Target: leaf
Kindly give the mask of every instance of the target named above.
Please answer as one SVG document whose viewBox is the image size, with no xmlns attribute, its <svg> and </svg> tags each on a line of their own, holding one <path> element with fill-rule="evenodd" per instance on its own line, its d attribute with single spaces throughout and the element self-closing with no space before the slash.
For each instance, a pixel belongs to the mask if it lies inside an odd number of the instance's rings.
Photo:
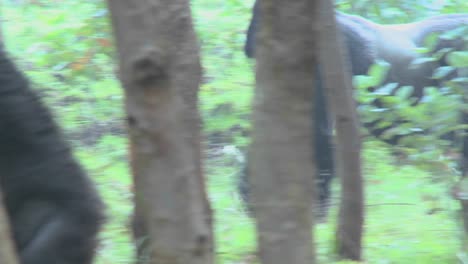
<svg viewBox="0 0 468 264">
<path fill-rule="evenodd" d="M 417 47 L 419 48 L 415 48 L 414 51 L 417 53 L 422 54 L 426 54 L 430 52 L 431 50 L 426 47 Z"/>
<path fill-rule="evenodd" d="M 390 64 L 383 60 L 378 60 L 369 68 L 368 73 L 368 75 L 374 77 L 375 82 L 376 82 L 374 86 L 378 86 L 382 84 L 385 80 L 387 76 L 389 69 L 390 71 L 391 66 Z"/>
<path fill-rule="evenodd" d="M 396 92 L 396 96 L 402 99 L 408 99 L 413 93 L 414 87 L 412 86 L 407 85 L 399 88 Z"/>
<path fill-rule="evenodd" d="M 447 56 L 447 60 L 449 64 L 449 65 L 460 68 L 467 67 L 468 67 L 468 51 L 456 51 L 449 53 Z"/>
<path fill-rule="evenodd" d="M 464 83 L 468 83 L 468 77 L 458 77 L 460 78 L 455 78 L 451 80 L 451 82 L 463 84 Z"/>
<path fill-rule="evenodd" d="M 436 59 L 432 57 L 419 57 L 421 58 L 417 58 L 412 61 L 409 66 L 411 70 L 412 69 L 416 68 L 420 65 L 425 63 L 430 62 L 436 61 Z"/>
<path fill-rule="evenodd" d="M 424 40 L 424 46 L 428 48 L 431 51 L 435 50 L 436 47 L 438 43 L 439 34 L 435 33 L 431 33 L 433 34 L 429 34 Z"/>
<path fill-rule="evenodd" d="M 437 50 L 433 55 L 432 53 L 432 57 L 436 59 L 437 60 L 441 60 L 443 56 L 444 56 L 448 53 L 454 50 L 453 48 L 443 48 L 439 50 Z"/>
<path fill-rule="evenodd" d="M 451 66 L 441 66 L 443 67 L 438 67 L 434 72 L 432 76 L 433 79 L 441 79 L 446 77 L 453 72 L 454 72 L 455 68 Z"/>
<path fill-rule="evenodd" d="M 394 90 L 399 87 L 399 84 L 397 83 L 388 83 L 383 86 L 382 86 L 375 90 L 373 94 L 380 96 L 385 95 L 389 95 L 393 94 Z"/>
<path fill-rule="evenodd" d="M 369 76 L 365 75 L 357 75 L 353 77 L 353 86 L 357 89 L 359 90 L 366 89 L 373 87 L 374 87 L 376 82 L 374 77 Z"/>
<path fill-rule="evenodd" d="M 374 108 L 376 109 L 372 109 L 371 112 L 380 113 L 389 111 L 389 108 Z"/>
</svg>

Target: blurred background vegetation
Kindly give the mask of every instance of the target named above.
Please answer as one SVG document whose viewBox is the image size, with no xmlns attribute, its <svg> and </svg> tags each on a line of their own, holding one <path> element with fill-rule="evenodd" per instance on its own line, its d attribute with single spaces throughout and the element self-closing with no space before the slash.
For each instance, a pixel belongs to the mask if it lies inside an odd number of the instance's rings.
<svg viewBox="0 0 468 264">
<path fill-rule="evenodd" d="M 108 205 L 109 221 L 101 237 L 102 241 L 98 254 L 97 263 L 131 263 L 133 255 L 128 224 L 131 211 L 132 187 L 128 168 L 122 92 L 116 77 L 117 65 L 107 10 L 104 1 L 88 0 L 74 1 L 52 0 L 5 0 L 1 9 L 7 49 L 25 72 L 64 128 L 66 136 L 75 147 L 76 153 L 98 186 Z M 251 103 L 254 83 L 253 64 L 243 55 L 243 46 L 254 0 L 192 0 L 192 9 L 201 47 L 204 78 L 200 93 L 201 108 L 204 121 L 206 169 L 210 199 L 215 210 L 218 263 L 255 263 L 255 238 L 253 222 L 246 216 L 235 189 L 236 175 L 242 164 L 243 154 L 249 142 Z M 456 176 L 453 162 L 440 146 L 448 145 L 433 136 L 432 148 L 428 147 L 427 139 L 422 152 L 419 145 L 397 152 L 405 155 L 394 155 L 395 150 L 372 138 L 365 138 L 364 167 L 367 189 L 367 215 L 365 245 L 365 259 L 370 263 L 455 263 L 464 258 L 461 249 L 461 224 L 458 219 L 458 204 L 451 200 L 449 192 Z M 468 1 L 464 0 L 336 0 L 336 7 L 343 12 L 360 15 L 379 23 L 404 23 L 439 14 L 468 12 Z M 328 223 L 317 224 L 317 249 L 321 263 L 335 263 L 331 251 L 336 209 L 334 205 Z M 437 120 L 446 128 L 456 124 L 447 115 L 427 116 L 427 109 L 400 108 L 428 124 Z M 432 91 L 433 97 L 441 98 L 435 105 L 437 113 L 450 114 L 455 106 L 437 91 Z M 365 101 L 368 94 L 357 92 L 358 100 Z M 396 104 L 403 104 L 404 100 L 396 100 Z"/>
</svg>

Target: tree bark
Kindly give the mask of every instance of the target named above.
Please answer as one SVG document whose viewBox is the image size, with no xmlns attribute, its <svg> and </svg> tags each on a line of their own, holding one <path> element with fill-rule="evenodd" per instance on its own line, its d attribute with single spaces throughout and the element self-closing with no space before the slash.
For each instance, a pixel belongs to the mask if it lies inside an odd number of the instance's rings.
<svg viewBox="0 0 468 264">
<path fill-rule="evenodd" d="M 320 61 L 324 68 L 324 79 L 328 103 L 331 107 L 335 117 L 337 135 L 336 160 L 338 174 L 341 180 L 341 195 L 338 224 L 336 235 L 337 253 L 342 259 L 360 260 L 364 217 L 364 201 L 363 180 L 361 170 L 361 146 L 358 117 L 356 111 L 356 105 L 352 95 L 352 82 L 349 63 L 343 59 L 348 58 L 338 31 L 334 13 L 332 0 L 321 0 L 321 16 L 322 27 L 320 40 L 321 44 Z"/>
<path fill-rule="evenodd" d="M 251 161 L 249 167 L 252 186 L 253 211 L 256 219 L 260 258 L 262 263 L 275 264 L 306 264 L 315 263 L 313 240 L 311 207 L 314 203 L 314 171 L 313 157 L 312 124 L 313 110 L 311 102 L 313 102 L 314 68 L 316 61 L 318 26 L 317 1 L 307 0 L 286 1 L 278 0 L 264 0 L 259 2 L 262 16 L 262 21 L 257 37 L 256 85 L 253 120 L 254 124 L 253 139 L 250 150 Z"/>
<path fill-rule="evenodd" d="M 14 245 L 12 240 L 11 231 L 8 218 L 3 202 L 2 194 L 0 191 L 0 239 L 1 243 L 0 250 L 0 263 L 9 264 L 19 264 L 18 259 Z"/>
<path fill-rule="evenodd" d="M 134 231 L 138 244 L 146 236 L 146 242 L 138 245 L 138 263 L 179 264 L 195 263 L 208 264 L 213 262 L 213 241 L 211 213 L 204 186 L 201 161 L 200 136 L 200 121 L 197 95 L 201 78 L 201 70 L 197 41 L 193 28 L 189 4 L 188 0 L 173 0 L 169 1 L 153 0 L 144 1 L 132 0 L 108 0 L 120 63 L 120 77 L 124 89 L 130 144 L 131 166 L 135 187 L 135 212 Z"/>
</svg>

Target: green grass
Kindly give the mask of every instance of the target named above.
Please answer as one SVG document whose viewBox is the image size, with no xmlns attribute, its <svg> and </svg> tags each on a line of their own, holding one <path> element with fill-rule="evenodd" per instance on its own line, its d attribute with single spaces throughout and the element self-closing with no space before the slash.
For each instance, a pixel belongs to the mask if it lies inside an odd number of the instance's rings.
<svg viewBox="0 0 468 264">
<path fill-rule="evenodd" d="M 131 243 L 130 220 L 132 208 L 132 185 L 126 159 L 126 140 L 118 137 L 107 136 L 99 144 L 93 148 L 80 148 L 77 154 L 80 159 L 89 172 L 92 179 L 97 183 L 98 189 L 107 206 L 106 213 L 108 218 L 104 230 L 101 234 L 101 243 L 96 263 L 102 264 L 111 263 L 131 263 L 133 256 L 133 246 Z"/>
<path fill-rule="evenodd" d="M 458 205 L 449 198 L 447 181 L 436 183 L 432 182 L 433 176 L 410 165 L 395 165 L 394 160 L 385 147 L 374 142 L 370 142 L 366 144 L 364 169 L 366 174 L 366 217 L 364 247 L 364 257 L 367 263 L 458 263 L 455 256 L 460 247 L 457 225 L 455 218 Z M 255 249 L 255 239 L 253 223 L 245 214 L 235 189 L 236 173 L 231 167 L 222 165 L 232 163 L 229 157 L 218 160 L 208 162 L 208 183 L 211 201 L 215 210 L 218 263 L 251 263 Z M 316 236 L 317 252 L 321 263 L 346 263 L 336 262 L 332 251 L 337 207 L 333 206 L 328 223 L 316 225 Z M 334 200 L 337 201 L 338 186 L 334 186 Z"/>
<path fill-rule="evenodd" d="M 434 176 L 411 165 L 398 165 L 385 147 L 374 142 L 368 142 L 364 153 L 365 161 L 364 167 L 366 182 L 366 215 L 364 247 L 364 257 L 367 263 L 393 263 L 404 264 L 457 263 L 456 255 L 460 248 L 459 232 L 456 219 L 458 204 L 451 200 L 448 194 L 449 186 L 448 181 L 434 181 Z M 98 183 L 99 189 L 108 206 L 109 221 L 101 237 L 102 243 L 97 263 L 131 263 L 132 247 L 128 226 L 131 209 L 131 184 L 125 156 L 125 140 L 117 138 L 109 138 L 93 150 L 79 151 L 79 156 L 90 172 L 93 179 Z M 211 203 L 215 213 L 215 232 L 217 244 L 216 257 L 218 263 L 232 264 L 237 263 L 255 263 L 255 243 L 254 223 L 246 215 L 236 190 L 236 175 L 238 168 L 230 155 L 226 154 L 206 161 L 207 184 Z M 321 263 L 347 263 L 336 261 L 332 250 L 337 206 L 331 209 L 328 223 L 316 225 L 316 236 L 317 252 Z M 339 187 L 335 183 L 334 190 L 334 201 L 338 200 Z"/>
</svg>

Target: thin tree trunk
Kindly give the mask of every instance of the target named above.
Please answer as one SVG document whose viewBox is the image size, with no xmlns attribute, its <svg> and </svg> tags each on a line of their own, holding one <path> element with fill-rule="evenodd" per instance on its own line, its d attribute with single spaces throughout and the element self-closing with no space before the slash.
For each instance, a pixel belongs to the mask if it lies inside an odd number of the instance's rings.
<svg viewBox="0 0 468 264">
<path fill-rule="evenodd" d="M 124 89 L 130 142 L 131 164 L 135 187 L 135 203 L 136 221 L 134 222 L 136 239 L 141 240 L 145 235 L 148 243 L 142 243 L 148 248 L 138 248 L 139 263 L 178 264 L 213 264 L 213 236 L 210 210 L 204 187 L 201 161 L 200 138 L 200 121 L 197 95 L 201 77 L 201 69 L 196 36 L 193 30 L 190 9 L 188 0 L 173 0 L 169 1 L 153 0 L 144 1 L 134 0 L 108 0 L 120 59 L 120 76 Z"/>
<path fill-rule="evenodd" d="M 5 264 L 19 264 L 18 260 L 12 239 L 10 227 L 6 211 L 3 202 L 2 194 L 0 191 L 0 242 L 1 240 L 0 247 L 0 263 Z"/>
<path fill-rule="evenodd" d="M 337 232 L 336 236 L 337 244 L 337 253 L 342 259 L 361 260 L 361 248 L 364 216 L 364 202 L 363 181 L 361 171 L 361 144 L 359 132 L 359 123 L 356 111 L 356 106 L 352 96 L 352 81 L 349 69 L 349 62 L 344 62 L 344 58 L 347 58 L 343 43 L 338 33 L 332 0 L 321 0 L 321 20 L 322 24 L 321 39 L 321 63 L 324 67 L 325 84 L 328 103 L 331 107 L 335 117 L 337 136 L 336 156 L 338 171 L 341 181 L 341 197 Z"/>
<path fill-rule="evenodd" d="M 252 160 L 249 164 L 252 187 L 253 209 L 257 224 L 260 260 L 264 264 L 306 264 L 315 263 L 312 228 L 312 214 L 311 209 L 314 202 L 314 180 L 311 176 L 316 171 L 312 163 L 313 157 L 312 124 L 313 110 L 311 102 L 313 102 L 314 68 L 316 60 L 318 25 L 317 1 L 307 0 L 286 1 L 280 0 L 263 0 L 259 2 L 262 16 L 262 22 L 257 36 L 256 71 L 257 85 L 255 93 L 253 142 L 250 150 Z"/>
</svg>

